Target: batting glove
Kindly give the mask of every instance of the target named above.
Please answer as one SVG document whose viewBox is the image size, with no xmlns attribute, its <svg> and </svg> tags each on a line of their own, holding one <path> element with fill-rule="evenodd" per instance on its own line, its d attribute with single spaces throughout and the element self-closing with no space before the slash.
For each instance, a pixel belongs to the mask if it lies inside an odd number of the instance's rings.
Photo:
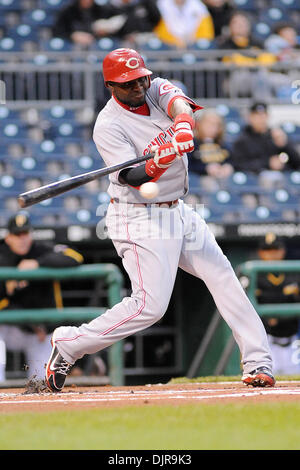
<svg viewBox="0 0 300 470">
<path fill-rule="evenodd" d="M 154 146 L 150 149 L 154 153 L 154 157 L 146 162 L 145 166 L 145 170 L 148 175 L 152 178 L 152 181 L 156 181 L 172 164 L 178 155 L 176 153 L 172 143 L 167 143 L 160 146 Z"/>
<path fill-rule="evenodd" d="M 176 116 L 175 121 L 175 133 L 172 140 L 173 145 L 176 152 L 181 158 L 184 153 L 192 152 L 194 149 L 194 135 L 193 133 L 194 121 L 192 117 L 186 113 L 183 113 Z"/>
<path fill-rule="evenodd" d="M 157 167 L 165 169 L 169 167 L 173 163 L 177 156 L 174 147 L 171 143 L 167 143 L 160 146 L 152 146 L 151 151 L 155 153 L 153 160 Z"/>
</svg>

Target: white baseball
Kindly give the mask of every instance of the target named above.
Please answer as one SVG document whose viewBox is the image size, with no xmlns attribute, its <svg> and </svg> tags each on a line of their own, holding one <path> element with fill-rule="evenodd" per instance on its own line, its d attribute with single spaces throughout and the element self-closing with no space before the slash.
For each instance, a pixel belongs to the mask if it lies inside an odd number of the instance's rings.
<svg viewBox="0 0 300 470">
<path fill-rule="evenodd" d="M 159 193 L 159 188 L 157 183 L 153 182 L 146 182 L 140 186 L 140 192 L 142 196 L 146 199 L 154 199 Z"/>
</svg>

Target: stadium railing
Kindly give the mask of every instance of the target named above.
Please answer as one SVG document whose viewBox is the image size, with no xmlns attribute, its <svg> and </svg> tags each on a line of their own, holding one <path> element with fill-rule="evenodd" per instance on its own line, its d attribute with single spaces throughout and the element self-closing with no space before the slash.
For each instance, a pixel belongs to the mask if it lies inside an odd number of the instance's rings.
<svg viewBox="0 0 300 470">
<path fill-rule="evenodd" d="M 240 361 L 240 354 L 235 341 L 229 328 L 222 319 L 222 318 L 217 310 L 212 318 L 206 333 L 198 349 L 195 354 L 188 371 L 187 376 L 191 378 L 200 375 L 220 375 L 225 373 L 225 375 L 234 375 L 241 372 Z M 244 275 L 247 279 L 247 294 L 250 300 L 257 312 L 261 317 L 285 317 L 298 316 L 300 320 L 300 302 L 288 303 L 261 304 L 257 302 L 256 292 L 258 274 L 263 272 L 300 273 L 300 260 L 286 260 L 284 261 L 269 262 L 259 261 L 248 261 L 239 265 L 237 269 L 240 280 Z M 207 373 L 207 364 L 210 368 L 210 373 Z M 204 367 L 206 372 L 204 373 Z"/>
</svg>

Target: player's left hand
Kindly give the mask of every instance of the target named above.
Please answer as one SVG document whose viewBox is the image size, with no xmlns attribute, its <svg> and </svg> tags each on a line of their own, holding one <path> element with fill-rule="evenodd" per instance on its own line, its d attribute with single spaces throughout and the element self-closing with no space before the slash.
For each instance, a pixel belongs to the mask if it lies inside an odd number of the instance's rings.
<svg viewBox="0 0 300 470">
<path fill-rule="evenodd" d="M 181 157 L 184 153 L 188 153 L 194 151 L 194 136 L 193 132 L 194 122 L 193 118 L 187 113 L 183 113 L 176 116 L 175 121 L 175 133 L 172 139 L 173 146 L 177 154 Z"/>
</svg>

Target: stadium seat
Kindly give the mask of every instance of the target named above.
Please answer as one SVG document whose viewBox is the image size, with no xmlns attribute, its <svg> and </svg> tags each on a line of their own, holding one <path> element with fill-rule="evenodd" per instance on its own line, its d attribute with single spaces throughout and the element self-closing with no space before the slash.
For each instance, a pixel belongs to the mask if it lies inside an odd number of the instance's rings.
<svg viewBox="0 0 300 470">
<path fill-rule="evenodd" d="M 261 41 L 265 41 L 268 38 L 272 31 L 270 26 L 267 22 L 263 21 L 257 21 L 253 26 L 253 36 L 259 40 Z"/>
<path fill-rule="evenodd" d="M 245 207 L 241 213 L 241 222 L 255 223 L 270 222 L 282 222 L 282 213 L 280 209 L 271 209 L 265 206 L 259 206 L 254 209 L 246 209 Z"/>
<path fill-rule="evenodd" d="M 256 0 L 233 0 L 233 5 L 236 9 L 240 10 L 244 10 L 253 11 L 257 9 L 258 5 Z"/>
<path fill-rule="evenodd" d="M 300 171 L 293 171 L 291 172 L 285 172 L 284 177 L 285 175 L 286 183 L 286 187 L 290 188 L 296 193 L 299 195 L 300 195 Z"/>
<path fill-rule="evenodd" d="M 99 51 L 108 52 L 112 50 L 116 49 L 120 47 L 120 42 L 116 39 L 108 37 L 104 37 L 100 39 L 95 41 L 89 46 L 89 50 L 92 51 Z"/>
<path fill-rule="evenodd" d="M 9 109 L 7 106 L 0 106 L 0 127 L 4 122 L 6 125 L 8 119 L 9 121 L 9 122 L 18 124 L 20 125 L 22 121 L 19 111 Z"/>
<path fill-rule="evenodd" d="M 156 37 L 151 37 L 151 38 L 144 42 L 140 45 L 140 51 L 143 52 L 143 51 L 148 52 L 155 51 L 153 52 L 175 50 L 174 48 L 163 42 L 158 38 Z"/>
<path fill-rule="evenodd" d="M 199 51 L 215 49 L 216 47 L 216 45 L 214 41 L 210 41 L 207 39 L 199 39 L 187 47 L 187 48 L 195 51 Z"/>
<path fill-rule="evenodd" d="M 290 17 L 289 12 L 283 9 L 275 7 L 271 7 L 261 11 L 259 15 L 259 21 L 265 23 L 267 23 L 269 26 L 274 27 L 277 23 L 286 21 L 290 21 Z"/>
<path fill-rule="evenodd" d="M 280 208 L 278 207 L 283 206 L 286 208 L 299 208 L 299 196 L 291 193 L 291 192 L 284 188 L 281 188 L 274 191 L 270 192 L 268 196 L 269 202 L 271 207 L 276 208 Z"/>
<path fill-rule="evenodd" d="M 67 109 L 67 108 L 61 105 L 56 105 L 49 108 L 51 109 L 42 110 L 40 113 L 41 118 L 44 119 L 48 120 L 52 122 L 60 122 L 60 120 L 66 120 L 75 121 L 76 119 L 76 115 L 75 111 L 71 109 Z"/>
<path fill-rule="evenodd" d="M 14 11 L 18 11 L 22 10 L 22 2 L 19 0 L 0 0 L 0 10 L 1 14 L 6 11 L 10 12 Z"/>
<path fill-rule="evenodd" d="M 62 38 L 56 37 L 51 38 L 51 39 L 43 41 L 40 42 L 40 49 L 41 51 L 52 52 L 68 52 L 73 50 L 73 43 L 69 41 Z"/>
<path fill-rule="evenodd" d="M 70 160 L 70 164 L 72 169 L 72 173 L 77 174 L 79 173 L 91 171 L 104 167 L 104 163 L 102 159 L 96 158 L 91 157 L 93 156 L 87 155 L 81 155 L 81 156 L 71 161 Z"/>
<path fill-rule="evenodd" d="M 231 120 L 241 121 L 242 119 L 240 112 L 238 108 L 234 108 L 230 106 L 223 104 L 218 104 L 215 109 L 217 113 L 225 119 L 230 121 Z"/>
<path fill-rule="evenodd" d="M 7 140 L 12 140 L 15 142 L 20 139 L 24 140 L 28 138 L 28 130 L 24 125 L 16 123 L 17 122 L 0 122 L 0 138 L 4 140 L 3 141 Z"/>
<path fill-rule="evenodd" d="M 222 185 L 224 189 L 228 188 L 237 193 L 256 192 L 260 190 L 257 176 L 254 174 L 242 172 L 237 171 L 231 174 L 228 179 L 222 181 Z"/>
<path fill-rule="evenodd" d="M 242 202 L 241 198 L 239 194 L 228 190 L 222 189 L 218 190 L 214 195 L 210 196 L 209 200 L 210 200 L 212 205 L 217 206 L 224 206 L 222 207 L 228 206 L 232 207 L 235 206 L 242 207 Z"/>
<path fill-rule="evenodd" d="M 71 3 L 71 0 L 38 0 L 38 5 L 37 3 L 38 8 L 42 9 L 43 10 L 52 10 L 54 11 L 63 9 Z"/>
<path fill-rule="evenodd" d="M 56 157 L 59 155 L 65 155 L 65 148 L 63 144 L 59 145 L 56 141 L 48 139 L 45 140 L 37 144 L 32 143 L 32 145 L 31 150 L 33 154 L 44 156 L 51 156 L 55 155 Z"/>
<path fill-rule="evenodd" d="M 22 50 L 22 41 L 20 40 L 16 40 L 10 37 L 2 37 L 4 38 L 0 39 L 0 52 L 21 52 Z"/>
<path fill-rule="evenodd" d="M 300 0 L 272 0 L 271 5 L 273 7 L 282 9 L 295 10 L 300 10 Z"/>
<path fill-rule="evenodd" d="M 31 9 L 33 10 L 24 11 L 22 15 L 22 23 L 27 24 L 32 27 L 36 26 L 51 27 L 53 26 L 54 22 L 55 15 L 53 13 L 43 9 Z"/>
<path fill-rule="evenodd" d="M 56 124 L 52 122 L 50 127 L 44 131 L 44 134 L 47 139 L 51 139 L 55 140 L 58 138 L 63 138 L 67 142 L 71 140 L 72 142 L 76 142 L 80 143 L 84 136 L 84 127 L 78 124 L 73 121 L 69 122 L 70 121 L 64 121 Z"/>
<path fill-rule="evenodd" d="M 39 38 L 38 29 L 34 27 L 27 24 L 19 24 L 18 26 L 12 27 L 7 30 L 8 37 L 9 37 L 16 41 L 32 41 L 37 42 Z"/>
<path fill-rule="evenodd" d="M 16 195 L 23 191 L 24 189 L 24 179 L 22 178 L 18 178 L 12 175 L 4 175 L 0 177 L 0 191 L 4 196 L 10 194 Z"/>
<path fill-rule="evenodd" d="M 296 123 L 285 121 L 281 126 L 288 136 L 290 140 L 294 142 L 295 143 L 300 143 L 300 126 L 295 124 Z"/>
</svg>

